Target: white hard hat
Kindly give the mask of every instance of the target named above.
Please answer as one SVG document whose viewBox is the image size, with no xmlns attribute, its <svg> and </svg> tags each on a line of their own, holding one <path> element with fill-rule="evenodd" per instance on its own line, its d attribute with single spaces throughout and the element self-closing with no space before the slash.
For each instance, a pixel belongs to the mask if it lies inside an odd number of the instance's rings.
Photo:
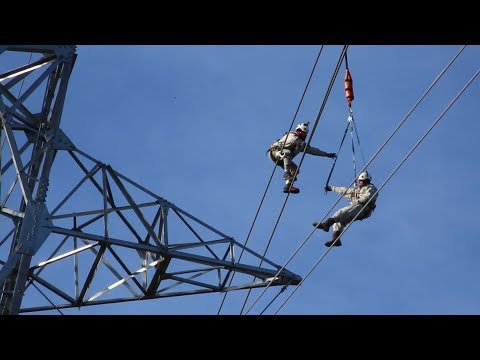
<svg viewBox="0 0 480 360">
<path fill-rule="evenodd" d="M 367 180 L 365 179 L 371 180 L 371 176 L 367 173 L 369 172 L 363 172 L 358 176 L 358 180 Z"/>
<path fill-rule="evenodd" d="M 301 130 L 303 132 L 308 133 L 308 128 L 309 122 L 305 122 L 307 123 L 301 123 L 297 125 L 296 130 Z"/>
</svg>

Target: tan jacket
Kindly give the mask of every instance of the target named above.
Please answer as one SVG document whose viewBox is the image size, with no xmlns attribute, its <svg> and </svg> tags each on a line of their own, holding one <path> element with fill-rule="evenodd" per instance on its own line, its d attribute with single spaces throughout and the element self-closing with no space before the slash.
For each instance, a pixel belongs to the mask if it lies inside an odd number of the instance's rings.
<svg viewBox="0 0 480 360">
<path fill-rule="evenodd" d="M 289 132 L 273 143 L 270 147 L 270 151 L 278 151 L 282 149 L 282 146 L 285 141 L 285 146 L 283 147 L 285 150 L 289 150 L 292 158 L 299 154 L 300 152 L 304 152 L 313 155 L 318 156 L 327 157 L 328 153 L 321 150 L 315 147 L 308 145 L 293 132 Z"/>
<path fill-rule="evenodd" d="M 373 184 L 369 184 L 359 188 L 351 188 L 343 187 L 331 186 L 331 190 L 343 195 L 350 201 L 351 205 L 364 205 L 368 202 L 370 198 L 374 197 L 373 198 L 367 207 L 371 208 L 372 210 L 375 209 L 377 197 L 378 197 L 377 189 Z"/>
</svg>

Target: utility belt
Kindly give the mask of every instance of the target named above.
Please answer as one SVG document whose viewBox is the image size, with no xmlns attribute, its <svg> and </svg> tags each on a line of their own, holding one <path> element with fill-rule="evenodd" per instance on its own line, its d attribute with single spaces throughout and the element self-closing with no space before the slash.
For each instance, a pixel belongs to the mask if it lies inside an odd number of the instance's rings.
<svg viewBox="0 0 480 360">
<path fill-rule="evenodd" d="M 276 152 L 282 149 L 281 148 L 281 147 L 276 146 L 278 145 L 272 145 L 267 149 L 267 153 L 271 154 L 269 155 L 273 157 L 274 157 Z"/>
<path fill-rule="evenodd" d="M 266 151 L 268 152 L 273 159 L 282 160 L 289 155 L 286 154 L 290 154 L 290 150 L 285 148 L 283 149 L 285 150 L 280 152 L 281 148 L 282 147 L 273 147 Z M 285 151 L 286 150 L 289 152 L 285 153 Z"/>
<path fill-rule="evenodd" d="M 273 152 L 282 150 L 282 146 L 281 146 L 274 144 L 273 143 L 267 151 Z M 290 144 L 289 146 L 285 146 L 284 145 L 283 150 L 286 150 L 293 151 L 294 149 L 293 150 Z"/>
<path fill-rule="evenodd" d="M 269 154 L 273 155 L 273 153 L 279 150 L 276 146 L 271 146 L 268 150 L 267 148 L 267 153 L 271 153 Z"/>
</svg>

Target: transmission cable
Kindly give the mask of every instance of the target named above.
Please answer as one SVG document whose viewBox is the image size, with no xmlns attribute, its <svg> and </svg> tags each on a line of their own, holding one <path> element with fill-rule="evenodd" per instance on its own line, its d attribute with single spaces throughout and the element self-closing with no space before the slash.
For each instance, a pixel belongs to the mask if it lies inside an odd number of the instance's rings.
<svg viewBox="0 0 480 360">
<path fill-rule="evenodd" d="M 430 127 L 417 142 L 409 151 L 402 160 L 387 178 L 382 185 L 372 196 L 362 208 L 362 210 L 367 206 L 376 195 L 380 192 L 393 176 L 410 156 L 413 152 L 443 117 L 446 113 L 453 105 L 469 86 L 473 82 L 480 72 L 480 67 L 469 81 L 438 117 Z M 316 268 L 322 260 L 333 247 L 333 243 L 322 256 L 314 265 L 300 282 L 298 285 L 276 311 L 274 314 L 277 314 L 286 303 L 296 291 Z M 354 218 L 346 227 L 338 237 L 335 241 L 337 241 L 350 227 L 360 214 L 360 211 Z"/>
<path fill-rule="evenodd" d="M 465 44 L 450 61 L 444 69 L 437 76 L 417 102 L 397 126 L 387 139 L 379 148 L 368 162 L 360 172 L 363 172 L 368 166 L 378 155 L 406 121 L 432 89 L 465 48 L 466 46 Z M 314 228 L 310 233 L 304 240 L 297 248 L 282 267 L 278 270 L 275 277 L 279 275 L 282 270 L 287 266 L 296 255 L 305 245 L 311 237 L 316 229 Z M 322 223 L 327 216 L 341 200 L 344 196 L 339 196 L 337 200 L 331 207 L 321 220 Z M 271 284 L 270 282 L 263 290 L 249 308 L 247 314 L 255 304 L 262 296 L 266 291 Z M 350 188 L 355 182 L 355 178 L 348 187 Z"/>
<path fill-rule="evenodd" d="M 237 262 L 240 262 L 246 246 L 250 238 L 253 228 L 255 224 L 264 200 L 272 180 L 277 167 L 278 165 L 274 164 L 272 173 L 266 187 L 257 210 L 250 228 L 246 239 L 244 243 Z M 295 122 L 304 98 L 315 70 L 324 46 L 322 45 L 317 56 L 312 69 L 306 85 L 296 110 L 289 129 L 288 128 L 288 132 L 290 132 Z M 228 291 L 226 291 L 224 295 L 221 303 L 218 310 L 217 315 L 219 315 L 225 301 Z M 236 273 L 233 272 L 227 287 L 230 287 L 233 281 L 233 279 Z M 286 138 L 282 146 L 282 151 L 286 142 Z"/>
<path fill-rule="evenodd" d="M 348 45 L 345 45 L 343 48 L 331 79 L 327 90 L 324 96 L 323 102 L 320 108 L 319 112 L 317 116 L 310 136 L 307 143 L 306 148 L 309 146 L 314 134 L 320 118 L 322 114 L 327 101 L 339 71 L 342 62 L 346 52 Z M 263 256 L 264 257 L 269 247 L 284 210 L 289 197 L 290 193 L 288 193 L 279 214 L 276 222 L 266 246 L 264 251 Z M 307 152 L 303 151 L 299 164 L 293 176 L 294 180 L 295 179 L 300 169 L 305 157 L 306 153 Z M 243 304 L 240 314 L 241 315 L 244 309 L 249 296 L 251 292 L 251 289 L 249 289 Z M 263 262 L 263 258 L 258 266 L 260 267 Z M 268 287 L 271 283 L 266 286 Z"/>
</svg>

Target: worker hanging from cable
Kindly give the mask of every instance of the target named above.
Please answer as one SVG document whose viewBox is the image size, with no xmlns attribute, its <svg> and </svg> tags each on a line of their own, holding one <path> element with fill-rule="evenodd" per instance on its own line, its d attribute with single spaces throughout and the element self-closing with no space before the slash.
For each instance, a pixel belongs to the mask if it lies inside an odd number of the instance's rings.
<svg viewBox="0 0 480 360">
<path fill-rule="evenodd" d="M 365 219 L 371 216 L 376 207 L 377 193 L 377 188 L 371 182 L 372 178 L 366 170 L 358 176 L 358 182 L 359 188 L 342 187 L 327 185 L 324 191 L 334 191 L 342 195 L 349 200 L 350 205 L 340 209 L 334 213 L 333 217 L 329 218 L 323 223 L 314 222 L 313 225 L 316 228 L 320 228 L 327 232 L 333 224 L 333 232 L 332 239 L 326 242 L 324 246 L 342 246 L 339 236 L 347 225 L 355 219 L 355 221 Z"/>
<path fill-rule="evenodd" d="M 285 193 L 291 193 L 295 194 L 301 191 L 297 188 L 292 185 L 297 180 L 296 173 L 298 176 L 298 166 L 292 161 L 295 156 L 302 152 L 316 156 L 334 158 L 336 158 L 336 153 L 328 153 L 315 147 L 309 145 L 305 142 L 308 132 L 308 128 L 309 122 L 298 124 L 294 132 L 287 132 L 279 139 L 274 142 L 269 148 L 268 153 L 271 160 L 277 165 L 284 169 L 283 179 L 285 180 L 286 184 L 282 191 Z"/>
</svg>

